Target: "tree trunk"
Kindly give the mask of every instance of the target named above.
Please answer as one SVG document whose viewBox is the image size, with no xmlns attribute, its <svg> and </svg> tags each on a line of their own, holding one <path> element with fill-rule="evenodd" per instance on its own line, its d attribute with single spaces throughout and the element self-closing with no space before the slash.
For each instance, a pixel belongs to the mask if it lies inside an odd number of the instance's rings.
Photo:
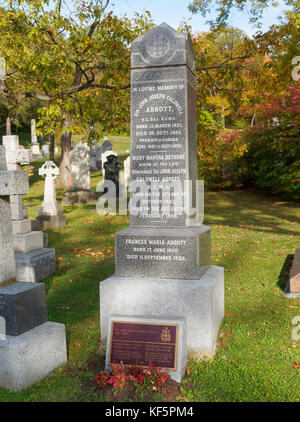
<svg viewBox="0 0 300 422">
<path fill-rule="evenodd" d="M 50 160 L 53 161 L 54 161 L 54 155 L 55 141 L 55 137 L 53 133 L 51 136 L 50 134 Z"/>
<path fill-rule="evenodd" d="M 251 127 L 253 127 L 256 121 L 256 108 L 252 118 L 251 123 Z"/>
<path fill-rule="evenodd" d="M 72 185 L 72 178 L 70 158 L 71 146 L 71 142 L 72 132 L 68 132 L 64 129 L 61 138 L 61 155 L 59 163 L 59 168 L 60 174 L 58 178 L 57 176 L 56 183 L 57 187 L 61 188 L 65 187 L 70 188 Z M 65 120 L 64 125 L 65 127 L 69 125 L 67 123 Z"/>
</svg>

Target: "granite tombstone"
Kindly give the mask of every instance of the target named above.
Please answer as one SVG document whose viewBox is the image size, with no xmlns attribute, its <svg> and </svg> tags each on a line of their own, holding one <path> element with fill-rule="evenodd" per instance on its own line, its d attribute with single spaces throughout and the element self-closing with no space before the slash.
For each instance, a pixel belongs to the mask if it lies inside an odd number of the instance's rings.
<svg viewBox="0 0 300 422">
<path fill-rule="evenodd" d="M 5 333 L 1 332 L 0 345 L 0 387 L 16 391 L 29 386 L 44 377 L 55 368 L 66 362 L 66 350 L 65 327 L 60 324 L 48 322 L 45 285 L 41 283 L 30 284 L 16 281 L 16 265 L 14 253 L 13 231 L 9 200 L 9 195 L 20 195 L 27 194 L 29 190 L 28 180 L 26 172 L 21 170 L 7 170 L 5 148 L 0 145 L 0 212 L 1 216 L 0 223 L 0 319 L 5 322 Z"/>
<path fill-rule="evenodd" d="M 72 187 L 68 190 L 66 192 L 65 196 L 62 201 L 62 205 L 84 205 L 95 204 L 97 200 L 96 192 L 90 189 L 90 148 L 86 142 L 79 142 L 75 147 L 70 154 L 72 178 Z"/>
<path fill-rule="evenodd" d="M 182 207 L 180 212 L 174 212 L 177 199 L 173 196 L 153 195 L 153 188 L 162 190 L 165 184 L 177 183 L 182 186 L 187 182 L 195 183 L 197 179 L 196 95 L 195 86 L 195 61 L 190 35 L 179 33 L 164 23 L 132 42 L 131 101 L 131 186 L 142 182 L 146 189 L 146 198 L 141 197 L 139 212 L 131 212 L 129 228 L 115 235 L 116 274 L 100 283 L 101 340 L 107 341 L 109 319 L 112 314 L 128 317 L 142 316 L 146 318 L 182 318 L 185 322 L 186 349 L 189 356 L 196 358 L 212 357 L 215 351 L 218 332 L 224 313 L 224 268 L 211 266 L 211 232 L 209 227 L 199 223 L 191 224 L 190 207 Z M 137 193 L 131 188 L 131 200 Z M 187 197 L 182 195 L 182 203 Z M 165 205 L 170 210 L 166 214 Z"/>
</svg>

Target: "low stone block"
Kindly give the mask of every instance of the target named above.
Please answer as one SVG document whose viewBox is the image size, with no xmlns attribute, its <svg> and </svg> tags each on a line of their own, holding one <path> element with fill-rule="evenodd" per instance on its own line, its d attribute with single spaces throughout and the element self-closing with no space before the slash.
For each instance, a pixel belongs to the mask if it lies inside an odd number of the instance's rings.
<svg viewBox="0 0 300 422">
<path fill-rule="evenodd" d="M 20 220 L 12 221 L 13 230 L 13 234 L 18 234 L 16 233 L 22 234 L 27 233 L 31 231 L 31 220 L 27 219 L 23 219 L 25 220 Z"/>
<path fill-rule="evenodd" d="M 190 357 L 197 358 L 212 357 L 215 352 L 218 331 L 224 315 L 224 269 L 216 266 L 211 266 L 199 280 L 167 279 L 128 277 L 113 276 L 100 283 L 101 342 L 106 342 L 108 333 L 108 320 L 110 316 L 115 314 L 135 316 L 144 315 L 162 318 L 176 317 L 185 319 L 186 325 L 186 341 L 187 353 Z"/>
<path fill-rule="evenodd" d="M 65 196 L 62 200 L 62 205 L 66 206 L 87 205 L 92 205 L 96 204 L 97 198 L 98 198 L 97 193 L 91 190 L 68 190 L 70 191 L 66 191 Z"/>
<path fill-rule="evenodd" d="M 48 321 L 47 310 L 45 285 L 41 283 L 30 284 L 17 282 L 0 288 L 0 316 L 4 318 L 6 323 L 6 334 L 12 336 L 17 336 L 42 324 Z"/>
<path fill-rule="evenodd" d="M 7 163 L 12 164 L 29 164 L 32 160 L 32 151 L 28 149 L 18 149 L 14 151 L 7 151 L 6 156 Z"/>
<path fill-rule="evenodd" d="M 14 235 L 14 246 L 15 252 L 20 253 L 27 253 L 38 249 L 43 248 L 43 233 L 40 231 L 32 231 L 32 232 L 20 234 L 19 233 Z"/>
<path fill-rule="evenodd" d="M 211 262 L 211 231 L 209 226 L 202 225 L 198 227 L 182 228 L 160 228 L 159 230 L 152 228 L 129 228 L 116 233 L 115 238 L 116 262 L 116 275 L 122 276 L 153 277 L 162 279 L 167 278 L 198 279 L 207 271 Z"/>
<path fill-rule="evenodd" d="M 42 229 L 59 229 L 66 226 L 67 223 L 66 216 L 62 214 L 58 214 L 60 215 L 41 215 L 36 218 L 41 222 Z"/>
<path fill-rule="evenodd" d="M 24 217 L 23 200 L 22 195 L 11 195 L 10 198 L 11 216 L 12 220 L 16 221 L 20 221 L 26 219 L 25 215 Z"/>
<path fill-rule="evenodd" d="M 0 341 L 0 387 L 17 392 L 43 379 L 52 371 L 58 367 L 66 364 L 67 360 L 66 338 L 64 325 L 52 322 L 47 322 L 17 337 L 7 336 L 5 340 Z"/>
<path fill-rule="evenodd" d="M 109 318 L 108 335 L 108 339 L 112 339 L 112 321 L 124 323 L 143 324 L 155 326 L 160 325 L 178 325 L 178 335 L 174 342 L 175 362 L 176 370 L 167 370 L 166 372 L 169 374 L 170 378 L 180 383 L 185 375 L 187 361 L 185 333 L 185 322 L 183 318 L 177 318 L 175 317 L 166 319 L 162 319 L 153 317 L 149 318 L 145 316 L 113 315 Z M 111 347 L 110 343 L 108 341 L 106 353 L 105 369 L 110 369 L 109 362 Z M 161 363 L 154 365 L 163 368 L 163 364 Z M 168 350 L 167 353 L 171 354 L 172 350 Z M 163 346 L 168 345 L 167 340 Z M 151 361 L 155 364 L 153 357 Z M 135 362 L 139 366 L 139 361 Z"/>
<path fill-rule="evenodd" d="M 55 260 L 55 250 L 51 248 L 44 248 L 24 254 L 16 254 L 16 277 L 17 281 L 28 282 L 37 282 L 52 274 L 55 270 L 56 263 Z"/>
<path fill-rule="evenodd" d="M 4 147 L 5 147 L 7 152 L 17 150 L 19 147 L 19 139 L 18 135 L 7 135 L 2 137 L 2 143 Z"/>
<path fill-rule="evenodd" d="M 20 170 L 21 171 L 10 170 L 8 171 L 0 171 L 0 196 L 13 195 L 21 195 L 29 193 L 29 188 L 27 172 Z"/>
<path fill-rule="evenodd" d="M 40 221 L 38 219 L 35 219 L 31 220 L 31 231 L 40 231 L 42 230 L 42 226 Z"/>
</svg>

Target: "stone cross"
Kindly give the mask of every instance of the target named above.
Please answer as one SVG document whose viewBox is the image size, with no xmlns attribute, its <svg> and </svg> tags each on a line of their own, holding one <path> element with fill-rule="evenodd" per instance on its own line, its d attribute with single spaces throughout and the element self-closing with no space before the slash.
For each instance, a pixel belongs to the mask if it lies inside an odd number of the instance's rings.
<svg viewBox="0 0 300 422">
<path fill-rule="evenodd" d="M 59 174 L 59 169 L 54 162 L 50 161 L 46 161 L 43 165 L 39 170 L 39 175 L 46 177 L 45 181 L 44 192 L 44 200 L 38 212 L 38 219 L 41 223 L 44 229 L 58 229 L 66 225 L 66 218 L 63 214 L 63 212 L 56 200 L 56 194 L 54 181 Z"/>
<path fill-rule="evenodd" d="M 59 168 L 51 161 L 46 161 L 39 170 L 39 176 L 45 176 L 44 195 L 44 200 L 38 214 L 43 214 L 56 215 L 61 210 L 56 200 L 56 194 L 54 181 L 59 174 Z"/>
<path fill-rule="evenodd" d="M 25 171 L 7 170 L 5 148 L 0 145 L 0 285 L 14 280 L 16 276 L 16 269 L 14 249 L 13 238 L 13 232 L 11 218 L 11 213 L 9 197 L 12 196 L 17 196 L 29 193 L 29 188 L 27 175 Z"/>
<path fill-rule="evenodd" d="M 8 136 L 3 136 L 3 146 L 5 147 L 6 155 L 6 161 L 8 170 L 14 170 L 16 171 L 21 170 L 20 164 L 29 164 L 32 160 L 32 154 L 31 150 L 25 149 L 21 149 L 19 143 L 19 137 L 16 135 L 12 135 Z M 11 212 L 13 220 L 22 220 L 24 216 L 23 211 L 23 204 L 22 195 L 12 194 L 10 198 Z"/>
</svg>

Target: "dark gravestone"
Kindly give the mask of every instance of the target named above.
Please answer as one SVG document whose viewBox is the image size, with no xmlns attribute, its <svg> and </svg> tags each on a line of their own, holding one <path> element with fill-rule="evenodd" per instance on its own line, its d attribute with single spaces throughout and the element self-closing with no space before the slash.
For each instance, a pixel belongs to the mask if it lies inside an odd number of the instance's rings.
<svg viewBox="0 0 300 422">
<path fill-rule="evenodd" d="M 119 195 L 119 185 L 120 173 L 121 165 L 118 160 L 117 156 L 113 155 L 108 155 L 107 160 L 104 164 L 105 174 L 105 180 L 109 180 L 113 182 L 115 184 L 116 190 L 116 197 L 120 196 Z M 104 188 L 104 193 L 106 193 L 108 188 Z"/>
<path fill-rule="evenodd" d="M 42 283 L 36 283 L 18 282 L 0 289 L 0 315 L 6 320 L 6 335 L 17 336 L 42 324 L 48 321 L 46 299 L 46 294 L 45 285 Z"/>
</svg>

